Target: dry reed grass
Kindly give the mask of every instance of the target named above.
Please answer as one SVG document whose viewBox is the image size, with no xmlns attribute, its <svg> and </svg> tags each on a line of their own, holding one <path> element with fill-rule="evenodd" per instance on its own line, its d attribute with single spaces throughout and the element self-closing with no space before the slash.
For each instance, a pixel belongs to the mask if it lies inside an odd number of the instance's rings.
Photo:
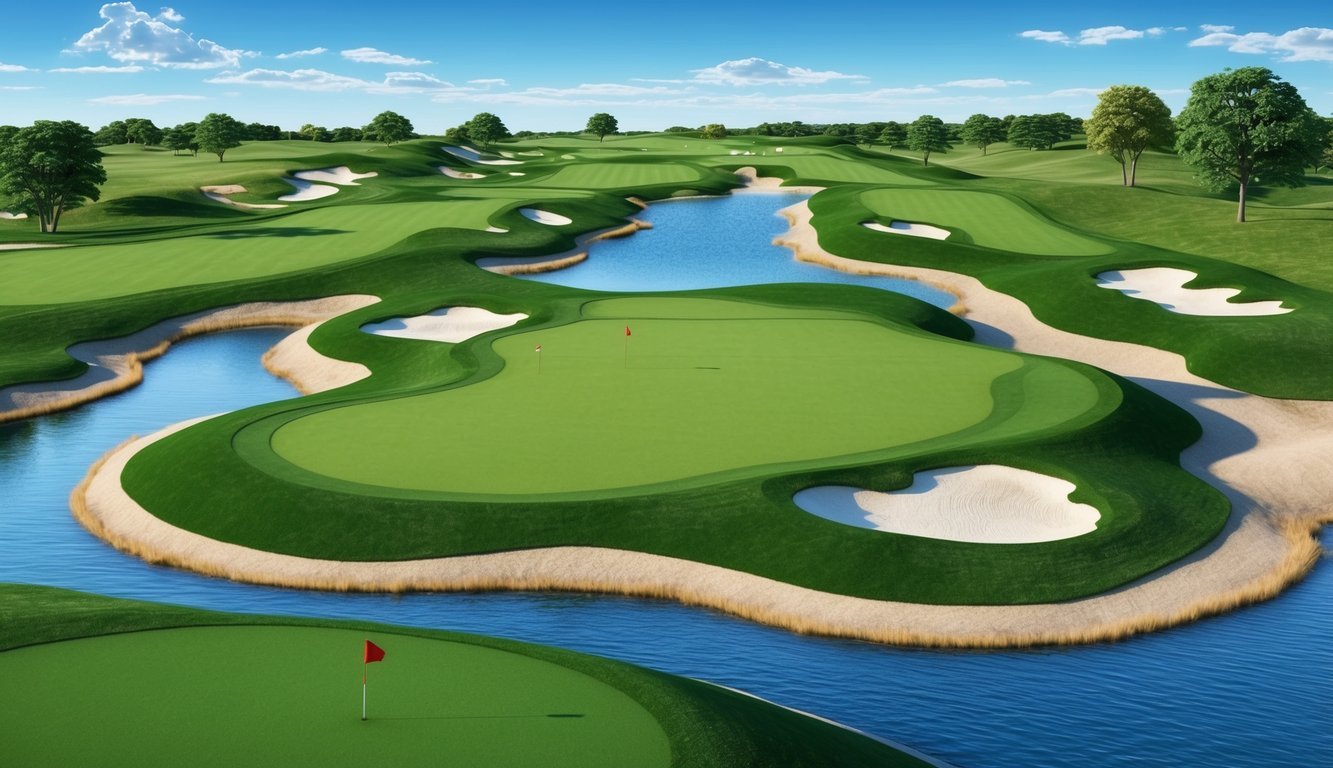
<svg viewBox="0 0 1333 768">
<path fill-rule="evenodd" d="M 614 239 L 626 237 L 634 234 L 640 230 L 653 228 L 653 223 L 636 219 L 630 219 L 629 223 L 623 226 L 608 230 L 595 235 L 587 239 L 585 243 L 592 243 L 604 240 Z"/>
<path fill-rule="evenodd" d="M 523 264 L 514 264 L 489 267 L 489 271 L 510 276 L 529 274 L 535 274 L 556 271 L 585 261 L 588 257 L 587 252 L 579 252 L 569 256 L 557 259 Z"/>
</svg>

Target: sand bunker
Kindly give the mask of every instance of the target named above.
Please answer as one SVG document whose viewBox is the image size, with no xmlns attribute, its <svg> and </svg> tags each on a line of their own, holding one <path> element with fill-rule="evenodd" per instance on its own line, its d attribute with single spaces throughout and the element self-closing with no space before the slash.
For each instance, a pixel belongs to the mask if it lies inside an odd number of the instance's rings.
<svg viewBox="0 0 1333 768">
<path fill-rule="evenodd" d="M 573 220 L 568 217 L 561 215 L 538 209 L 528 208 L 520 208 L 519 211 L 523 216 L 535 222 L 552 226 L 561 226 L 571 224 Z"/>
<path fill-rule="evenodd" d="M 507 233 L 509 230 L 505 228 L 493 226 L 489 226 L 484 230 L 489 233 Z"/>
<path fill-rule="evenodd" d="M 321 184 L 317 184 L 297 178 L 283 178 L 284 181 L 296 188 L 296 193 L 280 196 L 279 200 L 290 202 L 303 202 L 316 200 L 339 193 L 338 187 Z"/>
<path fill-rule="evenodd" d="M 215 185 L 200 187 L 201 192 L 209 199 L 223 204 L 246 209 L 278 209 L 288 207 L 281 204 L 255 204 L 239 202 L 231 200 L 228 195 L 244 193 L 248 190 L 242 185 Z"/>
<path fill-rule="evenodd" d="M 312 182 L 340 185 L 360 186 L 356 180 L 377 177 L 378 172 L 372 172 L 361 174 L 353 172 L 346 166 L 335 167 L 297 172 L 292 175 L 297 179 Z"/>
<path fill-rule="evenodd" d="M 1230 288 L 1184 288 L 1185 284 L 1197 278 L 1197 273 L 1175 268 L 1156 267 L 1150 268 L 1104 272 L 1097 275 L 1099 287 L 1117 290 L 1132 298 L 1151 301 L 1174 313 L 1198 316 L 1263 316 L 1291 313 L 1292 308 L 1284 308 L 1281 301 L 1261 301 L 1242 303 L 1230 303 L 1230 299 L 1240 294 L 1241 290 Z"/>
<path fill-rule="evenodd" d="M 443 150 L 452 155 L 471 163 L 487 165 L 514 165 L 521 164 L 522 161 L 507 159 L 484 159 L 482 154 L 474 148 L 466 146 L 443 146 Z"/>
<path fill-rule="evenodd" d="M 874 221 L 862 222 L 862 226 L 875 231 L 921 237 L 939 240 L 944 240 L 951 234 L 948 230 L 924 224 L 904 222 L 894 220 L 887 226 Z"/>
<path fill-rule="evenodd" d="M 527 318 L 527 313 L 498 314 L 482 308 L 459 306 L 439 309 L 426 314 L 412 317 L 396 317 L 382 322 L 365 324 L 360 329 L 365 332 L 382 336 L 453 343 L 458 343 L 491 331 L 509 327 Z"/>
<path fill-rule="evenodd" d="M 508 175 L 518 177 L 525 176 L 526 174 L 522 172 L 514 172 L 510 171 L 512 172 L 508 172 Z"/>
<path fill-rule="evenodd" d="M 843 486 L 824 486 L 807 489 L 795 495 L 794 502 L 808 512 L 844 524 L 927 538 L 978 543 L 1007 544 L 1046 542 L 1076 537 L 1094 531 L 1101 514 L 1092 506 L 1070 502 L 1068 497 L 1076 488 L 1071 482 L 998 464 L 940 469 L 917 473 L 909 488 L 886 493 Z"/>
<path fill-rule="evenodd" d="M 484 174 L 458 171 L 448 166 L 442 165 L 437 167 L 441 173 L 451 178 L 469 180 L 486 178 Z"/>
<path fill-rule="evenodd" d="M 24 213 L 20 213 L 16 214 L 8 212 L 0 211 L 0 220 L 24 220 L 28 218 L 28 214 Z"/>
<path fill-rule="evenodd" d="M 22 250 L 31 249 L 56 248 L 65 247 L 65 244 L 48 244 L 26 243 L 12 243 L 8 244 L 0 244 L 0 251 Z"/>
</svg>

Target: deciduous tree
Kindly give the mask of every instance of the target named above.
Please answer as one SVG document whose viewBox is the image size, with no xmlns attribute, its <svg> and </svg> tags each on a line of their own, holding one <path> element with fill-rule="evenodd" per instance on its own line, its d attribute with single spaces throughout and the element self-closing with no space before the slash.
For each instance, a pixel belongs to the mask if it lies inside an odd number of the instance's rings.
<svg viewBox="0 0 1333 768">
<path fill-rule="evenodd" d="M 982 149 L 984 157 L 987 153 L 988 146 L 1005 140 L 1006 133 L 1001 119 L 978 113 L 971 116 L 963 123 L 961 130 L 961 139 L 966 143 Z"/>
<path fill-rule="evenodd" d="M 728 137 L 728 131 L 724 124 L 717 123 L 704 125 L 701 130 L 701 136 L 705 139 L 721 139 Z"/>
<path fill-rule="evenodd" d="M 1324 144 L 1322 120 L 1309 108 L 1294 86 L 1262 67 L 1247 67 L 1207 76 L 1193 84 L 1189 100 L 1177 119 L 1177 151 L 1204 185 L 1219 192 L 1234 183 L 1239 186 L 1237 222 L 1245 222 L 1247 187 L 1258 181 L 1266 185 L 1299 186 L 1304 183 L 1304 169 L 1312 165 Z"/>
<path fill-rule="evenodd" d="M 498 117 L 492 113 L 484 112 L 476 115 L 466 123 L 467 134 L 474 140 L 483 145 L 487 145 L 509 136 L 509 131 Z"/>
<path fill-rule="evenodd" d="M 618 130 L 618 122 L 616 118 L 608 113 L 600 112 L 592 115 L 588 120 L 585 130 L 586 132 L 596 134 L 601 142 L 606 134 L 615 134 Z"/>
<path fill-rule="evenodd" d="M 885 126 L 881 132 L 879 137 L 882 144 L 888 145 L 890 149 L 896 148 L 905 145 L 907 138 L 906 128 L 898 122 L 889 121 Z"/>
<path fill-rule="evenodd" d="M 106 174 L 101 164 L 102 153 L 96 148 L 93 134 L 86 126 L 70 121 L 37 121 L 31 126 L 16 130 L 0 144 L 0 191 L 20 204 L 21 208 L 38 216 L 42 233 L 56 233 L 63 212 L 80 206 L 86 200 L 96 201 L 100 196 L 99 186 L 106 181 Z"/>
<path fill-rule="evenodd" d="M 948 130 L 944 123 L 941 119 L 931 115 L 923 115 L 908 126 L 907 131 L 907 145 L 910 150 L 923 152 L 923 164 L 928 166 L 929 155 L 933 152 L 946 152 L 954 146 L 949 142 Z"/>
<path fill-rule="evenodd" d="M 1143 86 L 1117 85 L 1102 92 L 1090 118 L 1083 125 L 1089 148 L 1102 154 L 1109 154 L 1122 166 L 1122 186 L 1135 186 L 1137 163 L 1143 152 L 1150 148 L 1170 146 L 1174 132 L 1170 110 L 1155 93 Z"/>
<path fill-rule="evenodd" d="M 414 136 L 414 129 L 410 120 L 400 114 L 390 111 L 384 111 L 374 117 L 368 125 L 363 129 L 365 134 L 373 135 L 375 139 L 387 145 L 406 140 Z"/>
<path fill-rule="evenodd" d="M 228 115 L 221 113 L 209 113 L 198 125 L 195 135 L 196 143 L 201 151 L 217 155 L 219 162 L 223 162 L 225 152 L 229 149 L 239 146 L 243 129 L 243 125 Z"/>
</svg>

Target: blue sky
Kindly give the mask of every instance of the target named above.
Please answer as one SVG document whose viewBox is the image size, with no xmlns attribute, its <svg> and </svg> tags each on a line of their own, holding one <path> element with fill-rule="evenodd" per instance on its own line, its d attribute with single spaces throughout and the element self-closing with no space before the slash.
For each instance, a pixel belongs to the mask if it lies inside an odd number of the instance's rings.
<svg viewBox="0 0 1333 768">
<path fill-rule="evenodd" d="M 579 129 L 593 111 L 611 111 L 627 130 L 721 122 L 733 126 L 797 119 L 809 122 L 909 120 L 926 113 L 958 121 L 978 111 L 996 115 L 1060 111 L 1086 117 L 1103 87 L 1121 83 L 1148 85 L 1178 112 L 1193 80 L 1228 67 L 1265 65 L 1293 84 L 1319 114 L 1333 114 L 1333 28 L 1333 15 L 1319 3 L 1162 2 L 1121 4 L 953 2 L 930 8 L 870 0 L 827 7 L 807 2 L 586 4 L 518 0 L 502 3 L 203 0 L 170 0 L 173 5 L 45 0 L 30 18 L 7 11 L 0 32 L 0 124 L 26 124 L 36 119 L 74 119 L 94 127 L 134 115 L 168 126 L 220 110 L 241 119 L 297 128 L 305 123 L 360 126 L 385 108 L 407 115 L 421 132 L 438 133 L 482 110 L 497 113 L 512 130 Z"/>
</svg>

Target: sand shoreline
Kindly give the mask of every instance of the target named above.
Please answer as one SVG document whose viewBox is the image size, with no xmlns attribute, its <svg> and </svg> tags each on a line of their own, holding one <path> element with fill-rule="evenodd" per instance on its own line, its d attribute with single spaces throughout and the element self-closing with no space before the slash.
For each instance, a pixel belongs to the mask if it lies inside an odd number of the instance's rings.
<svg viewBox="0 0 1333 768">
<path fill-rule="evenodd" d="M 1306 573 L 1320 555 L 1312 534 L 1329 516 L 1333 490 L 1333 403 L 1274 400 L 1236 392 L 1189 374 L 1180 355 L 1147 347 L 1080 336 L 1045 326 L 1021 302 L 958 273 L 854 261 L 821 250 L 805 202 L 783 209 L 793 228 L 780 240 L 805 260 L 862 273 L 888 272 L 944 287 L 965 302 L 979 341 L 996 346 L 1081 360 L 1127 376 L 1184 407 L 1204 425 L 1204 437 L 1182 455 L 1183 467 L 1223 491 L 1234 507 L 1224 533 L 1200 551 L 1134 583 L 1100 595 L 1061 603 L 1020 606 L 940 606 L 863 599 L 824 593 L 717 566 L 628 551 L 581 547 L 565 547 L 409 561 L 339 562 L 281 555 L 216 541 L 171 526 L 143 509 L 120 488 L 120 472 L 137 451 L 183 424 L 116 448 L 94 467 L 70 499 L 79 521 L 116 547 L 151 561 L 251 583 L 347 591 L 413 591 L 553 590 L 601 592 L 668 599 L 711 608 L 794 631 L 897 644 L 948 647 L 1003 647 L 1107 641 L 1171 626 L 1271 597 Z"/>
</svg>

